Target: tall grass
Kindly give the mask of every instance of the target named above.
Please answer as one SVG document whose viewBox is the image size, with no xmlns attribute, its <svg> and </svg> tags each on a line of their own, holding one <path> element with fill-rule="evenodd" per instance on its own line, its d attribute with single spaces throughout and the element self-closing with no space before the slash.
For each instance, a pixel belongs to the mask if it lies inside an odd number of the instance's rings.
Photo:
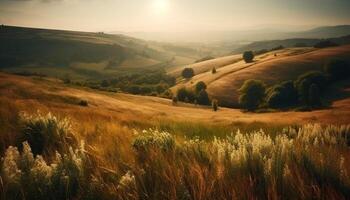
<svg viewBox="0 0 350 200">
<path fill-rule="evenodd" d="M 186 131 L 189 125 L 162 126 L 157 129 L 135 130 L 111 123 L 95 126 L 88 123 L 76 124 L 67 119 L 49 115 L 34 115 L 21 118 L 21 124 L 27 127 L 35 127 L 35 133 L 39 133 L 45 137 L 55 137 L 55 142 L 48 140 L 40 140 L 50 151 L 33 153 L 34 145 L 27 141 L 17 146 L 7 146 L 0 163 L 0 191 L 2 199 L 346 199 L 350 199 L 349 148 L 350 126 L 322 126 L 318 124 L 272 129 L 270 134 L 267 129 L 245 131 L 226 129 L 232 133 L 223 134 L 224 129 L 219 130 L 219 137 L 185 137 L 186 132 L 174 135 L 171 131 Z M 215 126 L 206 127 L 202 124 L 196 133 L 202 133 L 208 130 L 215 136 Z M 20 129 L 18 135 L 34 133 L 32 129 Z M 81 142 L 71 142 L 66 138 L 67 134 Z M 66 136 L 56 138 L 55 134 Z M 72 124 L 73 130 L 68 124 Z"/>
</svg>

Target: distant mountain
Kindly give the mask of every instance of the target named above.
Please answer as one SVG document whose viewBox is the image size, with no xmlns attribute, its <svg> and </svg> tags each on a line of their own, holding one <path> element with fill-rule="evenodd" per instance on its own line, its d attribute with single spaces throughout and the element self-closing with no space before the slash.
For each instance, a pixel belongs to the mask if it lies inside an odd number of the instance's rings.
<svg viewBox="0 0 350 200">
<path fill-rule="evenodd" d="M 292 33 L 290 33 L 286 36 L 289 38 L 319 38 L 317 39 L 324 38 L 333 38 L 340 37 L 348 35 L 350 35 L 350 25 L 341 25 L 337 26 L 327 26 L 315 28 L 307 31 Z"/>
<path fill-rule="evenodd" d="M 234 49 L 232 53 L 241 53 L 245 51 L 256 51 L 265 50 L 263 49 L 269 50 L 280 46 L 287 47 L 311 47 L 325 39 L 318 39 L 299 38 L 295 38 L 293 39 L 273 40 L 260 41 L 249 43 L 251 44 L 244 45 L 235 49 Z M 339 45 L 350 44 L 350 33 L 349 35 L 341 37 L 331 38 L 326 39 L 331 41 Z"/>
<path fill-rule="evenodd" d="M 342 37 L 340 36 L 350 35 L 350 25 L 340 25 L 336 26 L 330 26 L 318 27 L 309 30 L 305 30 L 295 29 L 296 31 L 274 28 L 260 28 L 243 30 L 231 31 L 207 31 L 177 32 L 163 32 L 165 33 L 157 32 L 128 32 L 122 33 L 130 36 L 147 40 L 161 41 L 174 42 L 195 42 L 204 43 L 227 42 L 225 43 L 249 42 L 265 40 L 279 40 L 291 38 L 314 38 L 316 39 Z"/>
</svg>

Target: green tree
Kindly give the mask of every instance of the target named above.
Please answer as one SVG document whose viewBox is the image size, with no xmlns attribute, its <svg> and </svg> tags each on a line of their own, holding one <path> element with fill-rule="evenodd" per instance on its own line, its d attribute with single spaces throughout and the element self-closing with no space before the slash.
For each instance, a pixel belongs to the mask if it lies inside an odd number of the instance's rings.
<svg viewBox="0 0 350 200">
<path fill-rule="evenodd" d="M 246 80 L 242 86 L 239 90 L 240 93 L 239 102 L 242 107 L 250 111 L 252 111 L 258 108 L 260 104 L 264 101 L 265 93 L 266 88 L 264 83 L 262 81 L 256 80 Z"/>
<path fill-rule="evenodd" d="M 177 105 L 178 101 L 178 99 L 175 95 L 172 99 L 172 101 L 173 105 Z"/>
<path fill-rule="evenodd" d="M 327 78 L 324 73 L 316 71 L 311 71 L 309 72 L 308 72 L 299 76 L 295 83 L 296 88 L 297 88 L 299 99 L 300 99 L 302 103 L 306 104 L 308 103 L 309 93 L 309 89 L 312 84 L 317 84 L 321 92 L 327 85 Z"/>
<path fill-rule="evenodd" d="M 253 61 L 254 57 L 254 55 L 252 51 L 247 51 L 243 53 L 243 58 L 246 63 L 249 63 Z"/>
<path fill-rule="evenodd" d="M 218 100 L 214 99 L 213 101 L 212 99 L 212 105 L 213 111 L 217 111 L 218 109 Z"/>
<path fill-rule="evenodd" d="M 332 81 L 335 81 L 344 79 L 350 77 L 350 67 L 349 63 L 344 60 L 336 59 L 332 60 L 330 60 L 325 66 L 325 71 L 330 77 Z"/>
<path fill-rule="evenodd" d="M 201 81 L 197 83 L 195 87 L 197 93 L 198 93 L 203 90 L 206 90 L 207 86 L 206 85 L 203 81 Z"/>
<path fill-rule="evenodd" d="M 195 98 L 195 95 L 193 91 L 191 90 L 189 90 L 184 87 L 182 88 L 180 88 L 177 92 L 177 97 L 178 101 L 187 102 L 192 103 L 190 102 L 194 102 Z"/>
<path fill-rule="evenodd" d="M 266 100 L 269 107 L 274 108 L 281 108 L 291 106 L 296 104 L 298 99 L 298 95 L 296 90 L 292 81 L 286 81 L 276 85 L 269 89 L 267 93 L 267 97 Z"/>
<path fill-rule="evenodd" d="M 210 102 L 208 94 L 205 90 L 201 90 L 198 94 L 197 99 L 197 103 L 201 105 L 210 105 Z"/>
<path fill-rule="evenodd" d="M 321 104 L 320 88 L 319 87 L 317 84 L 311 84 L 310 88 L 309 89 L 308 105 L 313 106 L 320 106 Z"/>
<path fill-rule="evenodd" d="M 107 80 L 103 80 L 100 85 L 102 87 L 109 87 L 110 85 L 110 84 Z"/>
<path fill-rule="evenodd" d="M 193 77 L 194 75 L 194 70 L 191 68 L 184 68 L 184 70 L 182 72 L 182 76 L 187 79 L 189 79 Z"/>
</svg>

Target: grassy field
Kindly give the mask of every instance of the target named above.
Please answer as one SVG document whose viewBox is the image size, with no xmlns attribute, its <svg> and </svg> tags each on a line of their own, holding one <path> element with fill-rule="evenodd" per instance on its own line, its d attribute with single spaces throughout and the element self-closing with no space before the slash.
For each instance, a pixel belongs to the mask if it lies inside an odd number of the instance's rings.
<svg viewBox="0 0 350 200">
<path fill-rule="evenodd" d="M 243 61 L 238 61 L 225 66 L 221 66 L 220 58 L 211 61 L 207 61 L 193 65 L 193 68 L 196 73 L 197 67 L 203 65 L 206 63 L 211 63 L 211 66 L 205 71 L 201 71 L 189 80 L 180 80 L 177 85 L 172 88 L 172 92 L 176 92 L 178 88 L 183 87 L 193 88 L 197 82 L 202 81 L 207 84 L 207 91 L 212 98 L 218 99 L 221 105 L 232 107 L 238 106 L 238 98 L 239 94 L 238 90 L 242 85 L 245 80 L 252 79 L 262 80 L 269 86 L 287 80 L 295 80 L 300 75 L 308 71 L 315 70 L 322 71 L 325 64 L 328 60 L 336 58 L 349 60 L 350 50 L 350 46 L 348 45 L 343 46 L 323 49 L 305 48 L 290 48 L 274 51 L 259 55 L 255 59 L 253 63 L 246 63 Z M 219 66 L 216 74 L 212 74 L 210 70 L 211 68 L 216 66 L 215 63 Z M 224 61 L 226 58 L 222 58 Z"/>
<path fill-rule="evenodd" d="M 196 199 L 255 199 L 259 198 L 272 199 L 288 198 L 345 199 L 350 198 L 350 164 L 349 139 L 350 127 L 340 125 L 349 123 L 350 99 L 345 99 L 335 102 L 330 109 L 310 112 L 290 112 L 255 114 L 242 112 L 238 110 L 223 108 L 216 112 L 207 107 L 202 107 L 185 104 L 172 105 L 170 100 L 153 97 L 146 97 L 123 94 L 108 93 L 66 85 L 57 79 L 37 77 L 24 77 L 0 73 L 0 143 L 1 161 L 0 184 L 1 198 L 6 199 Z M 80 104 L 82 100 L 87 101 L 87 106 Z M 306 123 L 322 123 L 312 125 Z M 332 126 L 326 124 L 338 124 Z"/>
<path fill-rule="evenodd" d="M 0 30 L 0 41 L 2 44 L 0 47 L 0 69 L 3 71 L 19 73 L 39 73 L 60 78 L 69 74 L 74 79 L 80 80 L 93 79 L 101 79 L 101 77 L 112 77 L 120 71 L 140 69 L 164 68 L 191 63 L 206 54 L 207 50 L 185 46 L 141 40 L 122 35 L 115 35 L 103 33 L 83 32 L 27 28 L 22 27 L 2 26 Z"/>
</svg>

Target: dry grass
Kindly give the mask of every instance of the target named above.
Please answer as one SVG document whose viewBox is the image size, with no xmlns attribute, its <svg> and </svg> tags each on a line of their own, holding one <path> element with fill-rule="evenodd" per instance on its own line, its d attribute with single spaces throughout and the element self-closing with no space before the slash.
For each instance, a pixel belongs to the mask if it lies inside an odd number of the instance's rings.
<svg viewBox="0 0 350 200">
<path fill-rule="evenodd" d="M 300 75 L 311 70 L 323 70 L 323 66 L 329 59 L 336 58 L 349 59 L 350 51 L 350 45 L 317 50 L 310 48 L 291 48 L 275 51 L 260 55 L 256 57 L 254 63 L 247 64 L 242 61 L 236 62 L 223 66 L 218 69 L 216 74 L 213 74 L 209 71 L 202 71 L 188 81 L 180 81 L 177 85 L 172 88 L 172 92 L 176 92 L 178 88 L 185 86 L 186 87 L 194 87 L 195 84 L 200 81 L 204 81 L 208 86 L 207 91 L 211 97 L 219 100 L 222 105 L 233 107 L 238 105 L 238 90 L 246 79 L 256 79 L 264 81 L 269 85 L 275 84 L 287 80 L 295 80 Z M 215 65 L 215 60 L 205 62 L 213 62 L 211 68 Z M 195 64 L 194 66 L 195 72 L 196 70 Z M 275 58 L 274 54 L 278 55 Z M 202 63 L 198 63 L 200 66 Z"/>
<path fill-rule="evenodd" d="M 349 123 L 349 102 L 339 102 L 339 107 L 328 110 L 306 113 L 289 113 L 251 114 L 232 109 L 221 109 L 215 113 L 208 107 L 199 107 L 183 104 L 173 107 L 170 100 L 121 94 L 99 93 L 95 91 L 67 87 L 53 79 L 34 79 L 4 74 L 0 74 L 0 125 L 1 159 L 0 166 L 0 191 L 2 199 L 189 199 L 255 199 L 260 198 L 279 199 L 283 198 L 296 199 L 324 198 L 329 199 L 345 199 L 350 197 L 349 161 L 350 157 L 348 146 L 349 126 L 331 126 L 307 125 L 300 129 L 296 127 L 283 130 L 284 126 L 312 121 L 323 123 Z M 25 118 L 35 122 L 50 113 L 55 117 L 52 123 L 61 124 L 61 120 L 69 120 L 71 124 L 70 132 L 77 143 L 66 139 L 62 149 L 50 145 L 51 150 L 41 156 L 32 154 L 31 148 L 26 144 L 23 149 L 9 148 L 10 145 L 21 147 L 18 140 L 28 127 L 28 123 L 20 119 L 18 112 L 24 112 L 33 117 Z M 77 105 L 81 99 L 87 100 L 90 104 L 86 107 Z M 243 133 L 237 132 L 238 127 Z M 41 112 L 41 118 L 36 113 Z"/>
</svg>

